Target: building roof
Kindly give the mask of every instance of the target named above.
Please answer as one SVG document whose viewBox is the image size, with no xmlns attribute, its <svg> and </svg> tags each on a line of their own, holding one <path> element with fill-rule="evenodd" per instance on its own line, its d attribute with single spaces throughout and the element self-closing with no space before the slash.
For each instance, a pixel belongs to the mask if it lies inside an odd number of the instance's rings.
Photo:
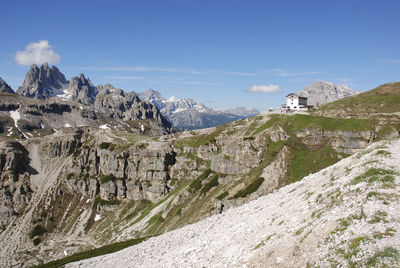
<svg viewBox="0 0 400 268">
<path fill-rule="evenodd" d="M 286 96 L 287 97 L 288 97 L 292 95 L 296 96 L 300 98 L 307 99 L 307 97 L 300 96 L 294 93 L 291 93 Z"/>
</svg>

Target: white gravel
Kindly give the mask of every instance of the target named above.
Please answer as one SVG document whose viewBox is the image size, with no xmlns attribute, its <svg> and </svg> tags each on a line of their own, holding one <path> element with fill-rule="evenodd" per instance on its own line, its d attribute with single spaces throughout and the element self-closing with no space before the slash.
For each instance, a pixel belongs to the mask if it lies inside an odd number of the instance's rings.
<svg viewBox="0 0 400 268">
<path fill-rule="evenodd" d="M 369 262 L 385 263 L 391 266 L 400 266 L 399 260 L 392 255 L 385 258 L 375 257 L 386 248 L 400 251 L 400 211 L 399 174 L 394 175 L 396 183 L 390 187 L 379 182 L 352 184 L 353 180 L 370 168 L 380 168 L 393 170 L 400 173 L 400 139 L 372 144 L 362 152 L 347 158 L 317 173 L 307 176 L 301 181 L 290 185 L 242 206 L 174 231 L 169 232 L 118 252 L 70 264 L 66 267 L 246 267 L 304 267 L 308 265 L 326 267 L 333 265 L 345 267 L 353 263 L 357 266 L 364 266 Z M 383 211 L 385 215 L 378 221 L 376 217 L 378 211 Z M 376 153 L 383 150 L 390 153 L 390 156 Z"/>
</svg>

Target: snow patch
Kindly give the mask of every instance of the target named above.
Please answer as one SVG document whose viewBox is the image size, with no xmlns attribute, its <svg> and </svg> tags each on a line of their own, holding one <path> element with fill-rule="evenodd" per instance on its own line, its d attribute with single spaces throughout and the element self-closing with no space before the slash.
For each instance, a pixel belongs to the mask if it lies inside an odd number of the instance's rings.
<svg viewBox="0 0 400 268">
<path fill-rule="evenodd" d="M 72 127 L 69 123 L 65 123 L 64 126 L 64 127 L 68 128 Z"/>
<path fill-rule="evenodd" d="M 101 215 L 100 214 L 96 214 L 94 220 L 95 222 L 101 219 Z"/>
<path fill-rule="evenodd" d="M 102 129 L 109 129 L 111 128 L 107 125 L 109 124 L 103 124 L 105 125 L 100 125 L 99 128 Z"/>
</svg>

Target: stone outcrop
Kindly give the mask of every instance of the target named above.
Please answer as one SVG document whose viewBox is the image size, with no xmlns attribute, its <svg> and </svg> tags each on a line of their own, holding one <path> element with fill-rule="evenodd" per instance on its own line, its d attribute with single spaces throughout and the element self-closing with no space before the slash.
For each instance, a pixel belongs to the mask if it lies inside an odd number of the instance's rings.
<svg viewBox="0 0 400 268">
<path fill-rule="evenodd" d="M 318 146 L 324 143 L 328 142 L 332 147 L 335 151 L 350 154 L 351 154 L 362 148 L 364 148 L 370 144 L 374 141 L 375 135 L 374 131 L 347 131 L 339 130 L 337 131 L 325 130 L 318 128 L 310 128 L 295 132 L 297 137 L 305 144 L 311 146 Z"/>
<path fill-rule="evenodd" d="M 31 171 L 29 165 L 30 160 L 28 157 L 28 153 L 24 147 L 19 143 L 15 141 L 6 141 L 0 143 L 0 229 L 7 225 L 22 212 L 25 206 L 29 203 L 32 191 L 30 187 L 29 175 Z"/>
<path fill-rule="evenodd" d="M 319 106 L 323 104 L 337 100 L 346 97 L 352 96 L 358 93 L 346 85 L 336 85 L 331 82 L 320 81 L 322 82 L 313 82 L 311 86 L 306 86 L 303 90 L 299 91 L 299 96 L 303 96 L 308 98 L 307 103 L 309 105 Z"/>
<path fill-rule="evenodd" d="M 30 69 L 26 75 L 25 80 L 22 86 L 17 89 L 17 94 L 28 97 L 38 99 L 46 99 L 62 93 L 63 89 L 68 82 L 58 68 L 54 65 L 50 68 L 47 63 L 40 66 L 32 65 Z"/>
<path fill-rule="evenodd" d="M 68 91 L 71 98 L 79 103 L 81 103 L 87 105 L 93 104 L 93 103 L 96 98 L 97 93 L 97 89 L 92 83 L 89 78 L 87 78 L 82 74 L 78 75 L 80 76 L 72 77 L 69 83 L 69 87 Z"/>
<path fill-rule="evenodd" d="M 9 85 L 0 77 L 0 92 L 9 93 L 15 94 L 15 93 Z"/>
</svg>

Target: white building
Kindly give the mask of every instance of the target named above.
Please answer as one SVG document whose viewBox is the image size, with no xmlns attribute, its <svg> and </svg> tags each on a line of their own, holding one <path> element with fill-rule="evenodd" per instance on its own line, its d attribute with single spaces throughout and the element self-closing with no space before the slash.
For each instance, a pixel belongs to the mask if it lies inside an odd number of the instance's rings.
<svg viewBox="0 0 400 268">
<path fill-rule="evenodd" d="M 286 105 L 282 105 L 282 108 L 288 110 L 308 110 L 309 107 L 307 105 L 307 99 L 308 98 L 299 96 L 293 93 L 292 93 L 286 96 Z"/>
</svg>

